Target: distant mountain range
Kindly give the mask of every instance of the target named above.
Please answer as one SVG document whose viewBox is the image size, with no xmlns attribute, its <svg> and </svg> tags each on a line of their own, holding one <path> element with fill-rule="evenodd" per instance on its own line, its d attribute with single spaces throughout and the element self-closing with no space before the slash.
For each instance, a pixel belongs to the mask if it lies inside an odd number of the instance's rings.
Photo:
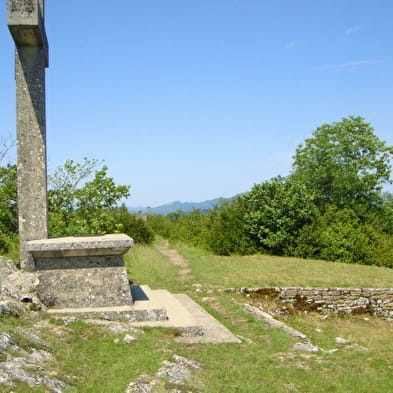
<svg viewBox="0 0 393 393">
<path fill-rule="evenodd" d="M 138 212 L 154 214 L 166 215 L 169 213 L 174 212 L 179 210 L 185 213 L 190 213 L 195 210 L 199 210 L 203 213 L 206 213 L 217 205 L 222 203 L 233 198 L 224 198 L 220 197 L 215 199 L 203 201 L 204 202 L 185 202 L 177 201 L 151 208 L 149 207 L 128 207 L 128 210 L 133 213 L 137 213 Z"/>
</svg>

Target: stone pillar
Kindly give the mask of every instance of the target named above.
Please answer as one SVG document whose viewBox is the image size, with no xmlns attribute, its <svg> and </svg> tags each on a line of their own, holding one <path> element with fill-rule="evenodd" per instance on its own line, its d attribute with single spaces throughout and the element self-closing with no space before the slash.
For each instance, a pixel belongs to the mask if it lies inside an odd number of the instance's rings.
<svg viewBox="0 0 393 393">
<path fill-rule="evenodd" d="M 43 8 L 45 0 L 8 0 L 8 26 L 16 46 L 15 67 L 17 111 L 17 166 L 18 208 L 21 268 L 25 270 L 34 270 L 34 263 L 32 257 L 26 250 L 27 241 L 47 238 L 47 187 L 46 142 L 45 91 L 45 69 L 48 65 L 48 47 L 44 24 Z"/>
</svg>

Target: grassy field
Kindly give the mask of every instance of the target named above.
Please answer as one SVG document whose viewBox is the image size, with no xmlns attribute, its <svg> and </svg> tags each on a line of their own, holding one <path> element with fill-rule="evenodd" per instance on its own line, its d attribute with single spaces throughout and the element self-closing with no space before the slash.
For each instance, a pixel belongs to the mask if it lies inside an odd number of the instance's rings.
<svg viewBox="0 0 393 393">
<path fill-rule="evenodd" d="M 393 269 L 374 266 L 369 266 L 321 261 L 260 255 L 248 256 L 236 256 L 224 257 L 212 255 L 203 250 L 197 249 L 180 243 L 173 246 L 191 263 L 193 282 L 187 281 L 183 283 L 177 280 L 177 268 L 153 248 L 149 247 L 135 247 L 127 257 L 129 273 L 130 277 L 134 278 L 136 283 L 149 283 L 154 288 L 164 288 L 172 290 L 181 290 L 184 285 L 199 283 L 206 285 L 228 288 L 267 286 L 363 287 L 393 287 Z"/>
<path fill-rule="evenodd" d="M 163 360 L 170 359 L 170 351 L 201 363 L 202 367 L 181 391 L 185 393 L 323 393 L 327 392 L 364 393 L 383 393 L 393 391 L 393 323 L 368 316 L 339 317 L 333 316 L 326 318 L 314 313 L 301 313 L 282 319 L 289 325 L 307 334 L 312 342 L 326 350 L 338 348 L 336 354 L 291 352 L 296 341 L 281 330 L 267 328 L 263 323 L 244 311 L 242 304 L 248 299 L 218 290 L 223 287 L 259 286 L 264 285 L 364 286 L 393 287 L 393 270 L 363 266 L 260 256 L 244 257 L 217 257 L 183 245 L 175 245 L 189 261 L 192 271 L 187 279 L 179 279 L 177 267 L 173 265 L 153 247 L 136 247 L 125 257 L 130 278 L 137 284 L 147 284 L 154 288 L 164 288 L 174 292 L 186 293 L 199 303 L 234 333 L 243 338 L 243 344 L 183 344 L 176 342 L 173 331 L 162 329 L 145 329 L 135 342 L 126 345 L 121 342 L 123 335 L 110 333 L 106 328 L 95 326 L 79 321 L 66 325 L 49 319 L 43 315 L 38 320 L 46 324 L 42 331 L 56 358 L 50 365 L 53 375 L 70 376 L 69 383 L 74 387 L 68 392 L 89 393 L 124 393 L 128 383 L 143 373 L 154 375 Z M 12 331 L 21 324 L 27 327 L 37 325 L 37 318 L 27 315 L 21 319 L 0 317 L 0 330 Z M 41 386 L 34 389 L 22 384 L 12 388 L 0 387 L 0 392 L 46 392 Z M 346 348 L 335 343 L 335 337 L 343 337 L 368 349 Z M 168 384 L 159 387 L 158 393 L 177 391 Z M 116 338 L 120 338 L 120 344 L 113 344 Z"/>
</svg>

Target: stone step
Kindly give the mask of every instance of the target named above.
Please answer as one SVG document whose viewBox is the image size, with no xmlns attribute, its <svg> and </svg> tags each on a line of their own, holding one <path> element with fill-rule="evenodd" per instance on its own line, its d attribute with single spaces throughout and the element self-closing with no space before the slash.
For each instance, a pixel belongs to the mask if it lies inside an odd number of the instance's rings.
<svg viewBox="0 0 393 393">
<path fill-rule="evenodd" d="M 186 343 L 240 343 L 241 341 L 226 328 L 187 295 L 183 294 L 172 294 L 166 290 L 153 290 L 149 287 L 145 285 L 132 287 L 133 296 L 135 303 L 131 306 L 105 307 L 69 309 L 54 309 L 47 311 L 54 314 L 82 316 L 87 318 L 113 320 L 129 321 L 131 327 L 164 327 L 177 329 L 178 333 L 177 340 Z"/>
<path fill-rule="evenodd" d="M 137 296 L 133 305 L 99 307 L 59 308 L 48 309 L 47 313 L 59 315 L 69 315 L 80 316 L 86 318 L 94 318 L 111 320 L 137 322 L 138 321 L 166 321 L 168 318 L 167 311 L 163 305 L 164 303 L 159 299 L 163 296 L 168 296 L 169 292 L 164 290 L 156 291 L 152 291 L 149 287 L 145 286 L 143 288 L 132 290 Z"/>
<path fill-rule="evenodd" d="M 143 309 L 148 306 L 152 308 L 157 308 L 161 307 L 166 309 L 167 313 L 167 320 L 157 320 L 155 321 L 151 320 L 139 321 L 135 324 L 142 326 L 154 326 L 177 327 L 177 328 L 195 326 L 195 322 L 191 314 L 178 300 L 175 296 L 168 291 L 160 289 L 158 290 L 153 290 L 149 287 L 145 285 L 141 285 L 141 288 L 148 298 L 148 301 L 140 301 L 136 300 L 134 306 L 138 309 Z"/>
<path fill-rule="evenodd" d="M 145 294 L 149 296 L 153 303 L 164 305 L 167 311 L 168 319 L 157 321 L 140 321 L 131 323 L 134 326 L 164 327 L 175 328 L 179 330 L 179 336 L 176 340 L 187 343 L 241 343 L 241 341 L 225 327 L 199 305 L 188 296 L 184 294 L 172 294 L 165 290 L 152 290 L 146 286 L 141 286 Z"/>
<path fill-rule="evenodd" d="M 69 315 L 78 316 L 86 318 L 95 318 L 108 320 L 125 321 L 135 322 L 138 321 L 163 321 L 167 320 L 167 311 L 163 308 L 138 308 L 133 305 L 127 306 L 100 307 L 71 308 L 57 309 L 49 309 L 46 311 L 50 314 L 59 315 Z"/>
</svg>

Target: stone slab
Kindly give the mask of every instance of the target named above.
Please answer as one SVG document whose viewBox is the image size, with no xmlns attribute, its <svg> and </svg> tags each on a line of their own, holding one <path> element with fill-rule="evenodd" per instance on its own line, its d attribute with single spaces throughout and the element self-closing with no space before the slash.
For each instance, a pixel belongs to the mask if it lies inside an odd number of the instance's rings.
<svg viewBox="0 0 393 393">
<path fill-rule="evenodd" d="M 63 237 L 37 240 L 33 240 L 26 243 L 26 250 L 35 258 L 47 258 L 70 257 L 96 256 L 115 255 L 121 255 L 128 251 L 133 245 L 133 240 L 128 236 L 124 234 L 106 234 L 108 235 L 96 236 L 70 237 Z"/>
<path fill-rule="evenodd" d="M 66 308 L 64 309 L 52 309 L 48 310 L 48 313 L 53 315 L 70 316 L 70 315 L 78 317 L 100 319 L 114 321 L 125 321 L 129 322 L 148 321 L 165 321 L 168 319 L 166 310 L 163 308 L 139 308 L 132 305 L 127 306 L 105 307 Z"/>
</svg>

